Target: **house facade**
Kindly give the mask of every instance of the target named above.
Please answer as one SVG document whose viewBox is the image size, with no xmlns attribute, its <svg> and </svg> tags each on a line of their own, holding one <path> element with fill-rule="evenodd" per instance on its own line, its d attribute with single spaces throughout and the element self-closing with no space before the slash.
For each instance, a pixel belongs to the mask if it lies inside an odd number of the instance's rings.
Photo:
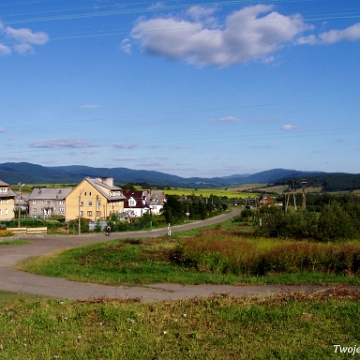
<svg viewBox="0 0 360 360">
<path fill-rule="evenodd" d="M 11 190 L 10 185 L 0 180 L 0 221 L 5 221 L 10 220 L 14 218 L 14 213 L 15 201 L 16 193 Z"/>
<path fill-rule="evenodd" d="M 127 219 L 130 220 L 134 218 L 143 216 L 144 214 L 145 213 L 150 211 L 149 207 L 146 203 L 146 191 L 139 191 L 125 190 L 123 194 L 126 198 L 125 202 L 124 203 L 124 211 L 127 215 Z"/>
<path fill-rule="evenodd" d="M 66 197 L 72 190 L 72 188 L 34 188 L 29 196 L 28 205 L 29 217 L 38 217 L 61 216 L 66 216 Z"/>
<path fill-rule="evenodd" d="M 124 200 L 126 199 L 121 188 L 114 186 L 113 182 L 113 178 L 86 178 L 76 186 L 66 197 L 66 203 L 67 207 L 66 216 L 66 221 L 78 219 L 79 215 L 84 218 L 94 221 L 99 220 L 106 220 L 113 213 L 119 214 L 124 212 Z"/>
<path fill-rule="evenodd" d="M 147 206 L 151 209 L 151 213 L 155 215 L 161 214 L 160 213 L 166 201 L 166 198 L 163 190 L 147 190 L 146 193 L 146 197 L 145 201 Z"/>
</svg>

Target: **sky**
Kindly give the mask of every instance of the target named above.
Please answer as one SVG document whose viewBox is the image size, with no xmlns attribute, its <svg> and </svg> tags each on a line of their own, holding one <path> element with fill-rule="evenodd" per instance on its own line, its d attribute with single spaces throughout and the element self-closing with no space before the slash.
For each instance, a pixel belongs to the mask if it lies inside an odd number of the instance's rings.
<svg viewBox="0 0 360 360">
<path fill-rule="evenodd" d="M 197 1 L 99 0 L 2 0 L 0 4 L 0 162 L 28 162 L 45 166 L 82 165 L 109 168 L 122 167 L 137 170 L 152 170 L 184 177 L 211 177 L 254 173 L 277 168 L 314 171 L 360 173 L 360 2 L 352 0 Z"/>
</svg>

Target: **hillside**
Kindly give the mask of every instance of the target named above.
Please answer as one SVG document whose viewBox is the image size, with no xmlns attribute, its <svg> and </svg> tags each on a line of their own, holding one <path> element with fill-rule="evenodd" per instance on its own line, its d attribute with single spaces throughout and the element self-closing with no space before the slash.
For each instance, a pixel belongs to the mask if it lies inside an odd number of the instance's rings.
<svg viewBox="0 0 360 360">
<path fill-rule="evenodd" d="M 287 184 L 289 179 L 299 179 L 305 177 L 316 186 L 321 186 L 324 191 L 330 191 L 351 190 L 360 189 L 360 175 L 335 173 L 309 172 L 281 169 L 274 169 L 249 175 L 235 175 L 222 177 L 206 178 L 197 177 L 185 178 L 178 176 L 154 171 L 138 170 L 133 170 L 126 168 L 97 168 L 77 165 L 67 166 L 49 167 L 23 162 L 18 163 L 6 163 L 0 164 L 0 179 L 10 184 L 17 184 L 19 181 L 27 184 L 76 184 L 86 177 L 113 177 L 116 184 L 137 183 L 146 183 L 153 186 L 164 186 L 183 188 L 208 188 L 223 187 L 246 184 L 262 184 L 266 183 L 276 185 Z"/>
</svg>

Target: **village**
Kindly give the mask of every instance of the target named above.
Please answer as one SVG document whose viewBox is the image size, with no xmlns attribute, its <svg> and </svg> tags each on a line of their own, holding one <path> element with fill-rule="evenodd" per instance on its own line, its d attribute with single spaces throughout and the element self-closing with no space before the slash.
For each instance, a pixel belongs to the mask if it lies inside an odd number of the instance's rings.
<svg viewBox="0 0 360 360">
<path fill-rule="evenodd" d="M 37 218 L 62 217 L 66 222 L 78 219 L 80 217 L 92 222 L 100 221 L 109 219 L 115 213 L 121 220 L 130 222 L 132 219 L 140 217 L 146 213 L 158 215 L 166 202 L 164 191 L 160 190 L 124 190 L 114 184 L 114 178 L 93 178 L 87 177 L 81 181 L 78 185 L 73 188 L 60 188 L 34 187 L 29 195 L 21 192 L 23 184 L 19 184 L 20 191 L 18 193 L 12 190 L 10 184 L 0 180 L 0 221 L 8 221 L 16 218 L 20 219 L 20 214 L 26 213 L 26 217 Z"/>
</svg>

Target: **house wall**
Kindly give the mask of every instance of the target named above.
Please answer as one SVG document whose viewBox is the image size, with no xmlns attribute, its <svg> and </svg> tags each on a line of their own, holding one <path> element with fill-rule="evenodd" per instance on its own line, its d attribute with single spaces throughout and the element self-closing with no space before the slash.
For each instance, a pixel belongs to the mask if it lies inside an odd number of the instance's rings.
<svg viewBox="0 0 360 360">
<path fill-rule="evenodd" d="M 14 217 L 14 209 L 15 205 L 14 198 L 9 198 L 4 197 L 0 198 L 0 221 L 5 221 L 12 220 Z"/>
<path fill-rule="evenodd" d="M 65 200 L 41 200 L 35 199 L 33 200 L 29 200 L 28 206 L 29 208 L 29 216 L 34 217 L 40 217 L 44 216 L 44 212 L 43 209 L 46 208 L 50 208 L 54 209 L 45 215 L 50 216 L 65 216 L 66 212 Z"/>
<path fill-rule="evenodd" d="M 79 213 L 80 212 L 81 217 L 95 221 L 99 219 L 103 220 L 110 216 L 111 213 L 116 212 L 120 213 L 124 211 L 124 201 L 108 201 L 106 197 L 99 191 L 95 188 L 85 179 L 77 186 L 73 190 L 66 198 L 66 221 L 78 219 Z M 105 193 L 111 193 L 108 189 L 104 188 Z"/>
</svg>

